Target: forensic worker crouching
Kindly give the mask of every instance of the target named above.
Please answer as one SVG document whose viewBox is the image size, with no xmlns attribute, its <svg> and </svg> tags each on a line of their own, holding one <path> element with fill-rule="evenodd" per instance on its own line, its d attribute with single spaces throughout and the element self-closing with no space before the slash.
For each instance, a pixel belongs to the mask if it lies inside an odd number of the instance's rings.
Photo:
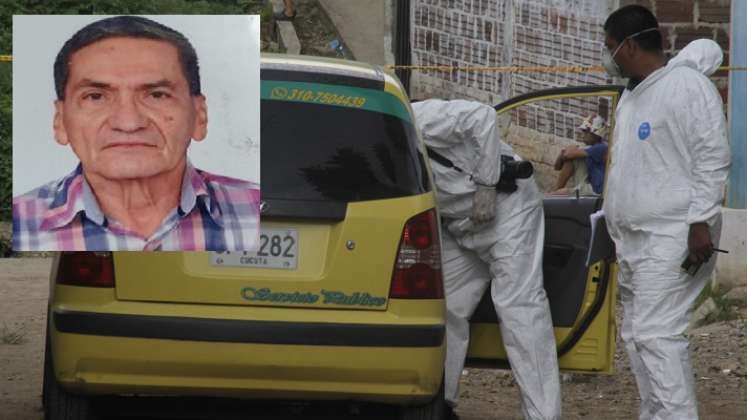
<svg viewBox="0 0 747 420">
<path fill-rule="evenodd" d="M 447 101 L 432 99 L 412 104 L 416 124 L 428 148 L 436 188 L 439 211 L 442 217 L 443 267 L 447 315 L 447 350 L 445 370 L 445 398 L 454 419 L 453 408 L 457 403 L 459 382 L 469 343 L 469 320 L 489 285 L 507 355 L 521 392 L 523 416 L 527 419 L 560 419 L 561 411 L 558 364 L 549 304 L 543 285 L 542 260 L 544 237 L 543 196 L 532 177 L 515 180 L 515 187 L 500 185 L 502 167 L 508 164 L 501 155 L 514 156 L 508 145 L 500 141 L 495 110 L 488 105 L 462 100 Z"/>
<path fill-rule="evenodd" d="M 207 134 L 207 101 L 201 92 L 198 61 L 194 48 L 182 34 L 157 22 L 141 17 L 121 16 L 101 20 L 88 25 L 71 37 L 58 53 L 54 66 L 56 95 L 53 129 L 57 143 L 71 146 L 80 163 L 70 174 L 13 199 L 13 247 L 15 251 L 38 250 L 253 250 L 258 242 L 259 212 L 259 186 L 250 182 L 207 173 L 192 166 L 187 157 L 189 142 L 203 140 Z"/>
</svg>

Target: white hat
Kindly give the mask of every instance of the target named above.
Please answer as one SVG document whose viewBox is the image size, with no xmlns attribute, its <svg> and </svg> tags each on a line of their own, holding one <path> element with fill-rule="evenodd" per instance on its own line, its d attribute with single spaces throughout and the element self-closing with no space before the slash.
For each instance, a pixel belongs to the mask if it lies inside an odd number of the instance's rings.
<svg viewBox="0 0 747 420">
<path fill-rule="evenodd" d="M 594 134 L 600 137 L 604 137 L 606 133 L 607 129 L 605 119 L 600 116 L 593 113 L 586 117 L 578 128 L 579 130 L 584 131 L 589 131 Z"/>
</svg>

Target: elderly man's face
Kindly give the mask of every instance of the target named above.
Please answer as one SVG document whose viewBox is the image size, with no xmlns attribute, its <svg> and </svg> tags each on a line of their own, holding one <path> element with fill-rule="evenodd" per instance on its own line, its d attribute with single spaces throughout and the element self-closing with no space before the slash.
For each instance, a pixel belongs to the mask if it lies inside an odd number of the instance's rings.
<svg viewBox="0 0 747 420">
<path fill-rule="evenodd" d="M 79 50 L 72 55 L 69 66 L 70 70 L 63 101 L 57 101 L 54 122 L 55 137 L 60 144 L 70 144 L 81 162 L 85 173 L 115 180 L 149 177 L 181 168 L 186 158 L 186 150 L 191 139 L 201 140 L 206 136 L 207 114 L 204 96 L 190 96 L 189 85 L 179 62 L 177 49 L 167 42 L 147 39 L 118 37 L 102 40 Z"/>
</svg>

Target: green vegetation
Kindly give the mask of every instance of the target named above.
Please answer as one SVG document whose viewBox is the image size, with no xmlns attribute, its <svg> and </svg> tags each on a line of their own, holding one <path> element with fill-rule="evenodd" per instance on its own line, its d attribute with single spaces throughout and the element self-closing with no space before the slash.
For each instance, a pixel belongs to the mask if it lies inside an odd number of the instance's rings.
<svg viewBox="0 0 747 420">
<path fill-rule="evenodd" d="M 693 308 L 697 308 L 709 298 L 715 303 L 716 309 L 707 315 L 698 325 L 705 325 L 717 322 L 733 320 L 741 318 L 740 307 L 747 306 L 747 302 L 726 298 L 726 291 L 722 290 L 714 290 L 709 282 L 704 288 L 696 300 Z"/>
</svg>

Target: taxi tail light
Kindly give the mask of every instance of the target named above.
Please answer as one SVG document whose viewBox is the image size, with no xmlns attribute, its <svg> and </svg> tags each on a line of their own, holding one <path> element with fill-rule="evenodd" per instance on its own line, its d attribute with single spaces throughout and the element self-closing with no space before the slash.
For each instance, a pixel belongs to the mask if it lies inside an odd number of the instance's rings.
<svg viewBox="0 0 747 420">
<path fill-rule="evenodd" d="M 89 287 L 110 288 L 115 286 L 114 278 L 113 259 L 111 252 L 61 252 L 56 279 L 57 284 Z"/>
<path fill-rule="evenodd" d="M 442 299 L 444 295 L 441 262 L 440 237 L 438 230 L 436 210 L 432 209 L 415 216 L 408 220 L 403 230 L 393 272 L 389 298 L 408 299 Z"/>
</svg>

